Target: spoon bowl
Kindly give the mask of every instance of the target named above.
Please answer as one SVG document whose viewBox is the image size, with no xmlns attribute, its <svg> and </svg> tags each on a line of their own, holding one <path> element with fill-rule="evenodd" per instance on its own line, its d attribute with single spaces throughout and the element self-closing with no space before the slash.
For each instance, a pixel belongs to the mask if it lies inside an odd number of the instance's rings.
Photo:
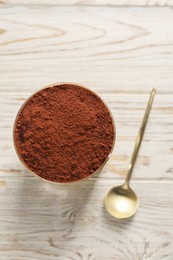
<svg viewBox="0 0 173 260">
<path fill-rule="evenodd" d="M 110 215 L 119 219 L 128 218 L 134 215 L 139 205 L 139 201 L 137 196 L 135 192 L 126 184 L 120 186 L 114 187 L 108 192 L 105 198 L 105 202 L 106 208 Z"/>
</svg>

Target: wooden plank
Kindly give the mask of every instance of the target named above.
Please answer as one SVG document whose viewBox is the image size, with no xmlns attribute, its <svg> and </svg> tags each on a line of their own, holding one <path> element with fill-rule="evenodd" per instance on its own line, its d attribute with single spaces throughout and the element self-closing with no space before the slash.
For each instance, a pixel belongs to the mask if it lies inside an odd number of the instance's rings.
<svg viewBox="0 0 173 260">
<path fill-rule="evenodd" d="M 10 4 L 35 5 L 54 5 L 67 6 L 71 5 L 78 6 L 108 6 L 112 7 L 117 6 L 123 6 L 121 7 L 128 6 L 162 6 L 160 7 L 167 6 L 172 6 L 173 4 L 171 0 L 125 0 L 101 0 L 103 1 L 97 0 L 51 0 L 5 0 L 1 0 L 0 3 L 5 4 Z"/>
<path fill-rule="evenodd" d="M 172 84 L 173 80 L 173 26 L 171 26 L 173 17 L 173 10 L 170 8 L 127 8 L 91 7 L 83 6 L 77 7 L 69 6 L 65 7 L 49 6 L 6 6 L 0 9 L 0 52 L 1 60 L 0 65 L 1 77 L 0 92 L 16 92 L 33 91 L 39 87 L 58 81 L 72 81 L 87 85 L 100 92 L 112 92 L 147 93 L 153 84 L 158 86 L 159 93 L 173 93 L 173 88 Z"/>
<path fill-rule="evenodd" d="M 91 259 L 89 260 L 140 259 L 145 259 L 149 260 L 158 259 L 172 260 L 173 252 L 173 194 L 172 183 L 136 183 L 132 185 L 135 190 L 139 195 L 140 201 L 140 207 L 135 217 L 128 220 L 119 221 L 109 216 L 105 209 L 103 202 L 104 197 L 109 188 L 118 184 L 116 181 L 92 180 L 66 186 L 62 185 L 55 185 L 42 182 L 36 178 L 28 180 L 16 177 L 10 180 L 6 179 L 6 185 L 0 186 L 0 233 L 1 231 L 0 245 L 1 259 L 6 260 L 18 260 L 22 259 L 29 260 L 33 259 L 42 260 L 66 259 L 82 260 Z"/>
<path fill-rule="evenodd" d="M 173 167 L 172 163 L 173 147 L 173 119 L 172 115 L 173 111 L 173 95 L 161 95 L 157 94 L 155 100 L 140 152 L 134 172 L 134 180 L 147 180 L 151 181 L 156 180 L 173 180 Z M 101 96 L 109 106 L 115 119 L 117 131 L 117 136 L 115 148 L 110 159 L 100 174 L 94 176 L 93 178 L 109 179 L 121 179 L 125 176 L 135 141 L 136 136 L 141 122 L 148 99 L 148 95 L 136 94 L 102 94 Z M 6 176 L 10 178 L 15 176 L 31 178 L 35 178 L 25 170 L 21 163 L 20 163 L 14 150 L 12 139 L 12 128 L 16 114 L 24 100 L 30 95 L 28 94 L 0 94 L 0 105 L 1 103 L 0 116 L 1 120 L 0 125 L 1 130 L 0 141 L 0 171 L 1 177 Z"/>
</svg>

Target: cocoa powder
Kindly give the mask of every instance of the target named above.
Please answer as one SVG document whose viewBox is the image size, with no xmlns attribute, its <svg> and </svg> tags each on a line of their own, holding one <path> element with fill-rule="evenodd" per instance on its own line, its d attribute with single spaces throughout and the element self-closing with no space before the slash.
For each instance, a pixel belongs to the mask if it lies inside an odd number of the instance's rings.
<svg viewBox="0 0 173 260">
<path fill-rule="evenodd" d="M 107 158 L 113 146 L 114 140 L 114 126 L 112 118 L 107 108 L 103 102 L 96 94 L 89 90 L 78 85 L 66 83 L 43 89 L 32 96 L 26 101 L 17 115 L 14 127 L 14 141 L 16 150 L 23 163 L 33 172 L 39 176 L 50 181 L 64 183 L 77 181 L 90 175 L 100 168 Z"/>
</svg>

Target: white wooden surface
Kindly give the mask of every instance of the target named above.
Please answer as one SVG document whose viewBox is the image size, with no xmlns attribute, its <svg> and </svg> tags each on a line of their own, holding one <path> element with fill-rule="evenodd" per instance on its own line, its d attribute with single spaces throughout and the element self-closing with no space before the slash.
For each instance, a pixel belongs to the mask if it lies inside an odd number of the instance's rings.
<svg viewBox="0 0 173 260">
<path fill-rule="evenodd" d="M 92 1 L 88 0 L 82 1 L 39 1 L 3 0 L 0 5 L 0 70 L 1 74 L 0 83 L 0 260 L 68 260 L 163 260 L 173 260 L 173 131 L 173 18 L 172 1 L 159 0 L 153 1 L 118 0 Z M 43 86 L 58 81 L 74 81 L 87 85 L 101 95 L 109 106 L 115 119 L 117 131 L 117 140 L 113 155 L 101 173 L 83 182 L 66 186 L 49 184 L 41 181 L 28 172 L 20 163 L 14 151 L 12 139 L 12 129 L 15 116 L 22 103 L 34 91 Z M 139 195 L 140 201 L 140 207 L 135 217 L 128 220 L 118 221 L 109 216 L 105 210 L 103 200 L 106 193 L 110 187 L 122 183 L 132 151 L 135 139 L 145 108 L 151 86 L 156 85 L 158 90 L 133 176 L 132 186 Z"/>
<path fill-rule="evenodd" d="M 173 9 L 166 7 L 125 7 L 75 6 L 60 6 L 8 5 L 2 4 L 0 11 L 0 58 L 1 84 L 0 91 L 10 92 L 33 91 L 47 84 L 58 81 L 70 81 L 79 82 L 90 87 L 98 92 L 137 92 L 148 93 L 152 85 L 156 85 L 160 93 L 173 93 L 172 83 L 173 53 Z"/>
</svg>

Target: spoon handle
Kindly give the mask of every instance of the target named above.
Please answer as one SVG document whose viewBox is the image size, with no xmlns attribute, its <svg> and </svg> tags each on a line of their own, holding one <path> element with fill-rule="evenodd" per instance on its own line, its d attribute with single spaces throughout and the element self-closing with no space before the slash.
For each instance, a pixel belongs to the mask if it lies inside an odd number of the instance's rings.
<svg viewBox="0 0 173 260">
<path fill-rule="evenodd" d="M 135 146 L 133 152 L 130 163 L 129 165 L 127 174 L 125 182 L 126 184 L 130 184 L 129 183 L 132 173 L 132 171 L 134 167 L 139 150 L 141 144 L 145 129 L 148 119 L 149 115 L 152 105 L 154 98 L 155 92 L 156 94 L 156 90 L 154 87 L 151 92 L 149 100 L 147 106 L 142 123 L 137 137 L 136 140 Z"/>
</svg>

